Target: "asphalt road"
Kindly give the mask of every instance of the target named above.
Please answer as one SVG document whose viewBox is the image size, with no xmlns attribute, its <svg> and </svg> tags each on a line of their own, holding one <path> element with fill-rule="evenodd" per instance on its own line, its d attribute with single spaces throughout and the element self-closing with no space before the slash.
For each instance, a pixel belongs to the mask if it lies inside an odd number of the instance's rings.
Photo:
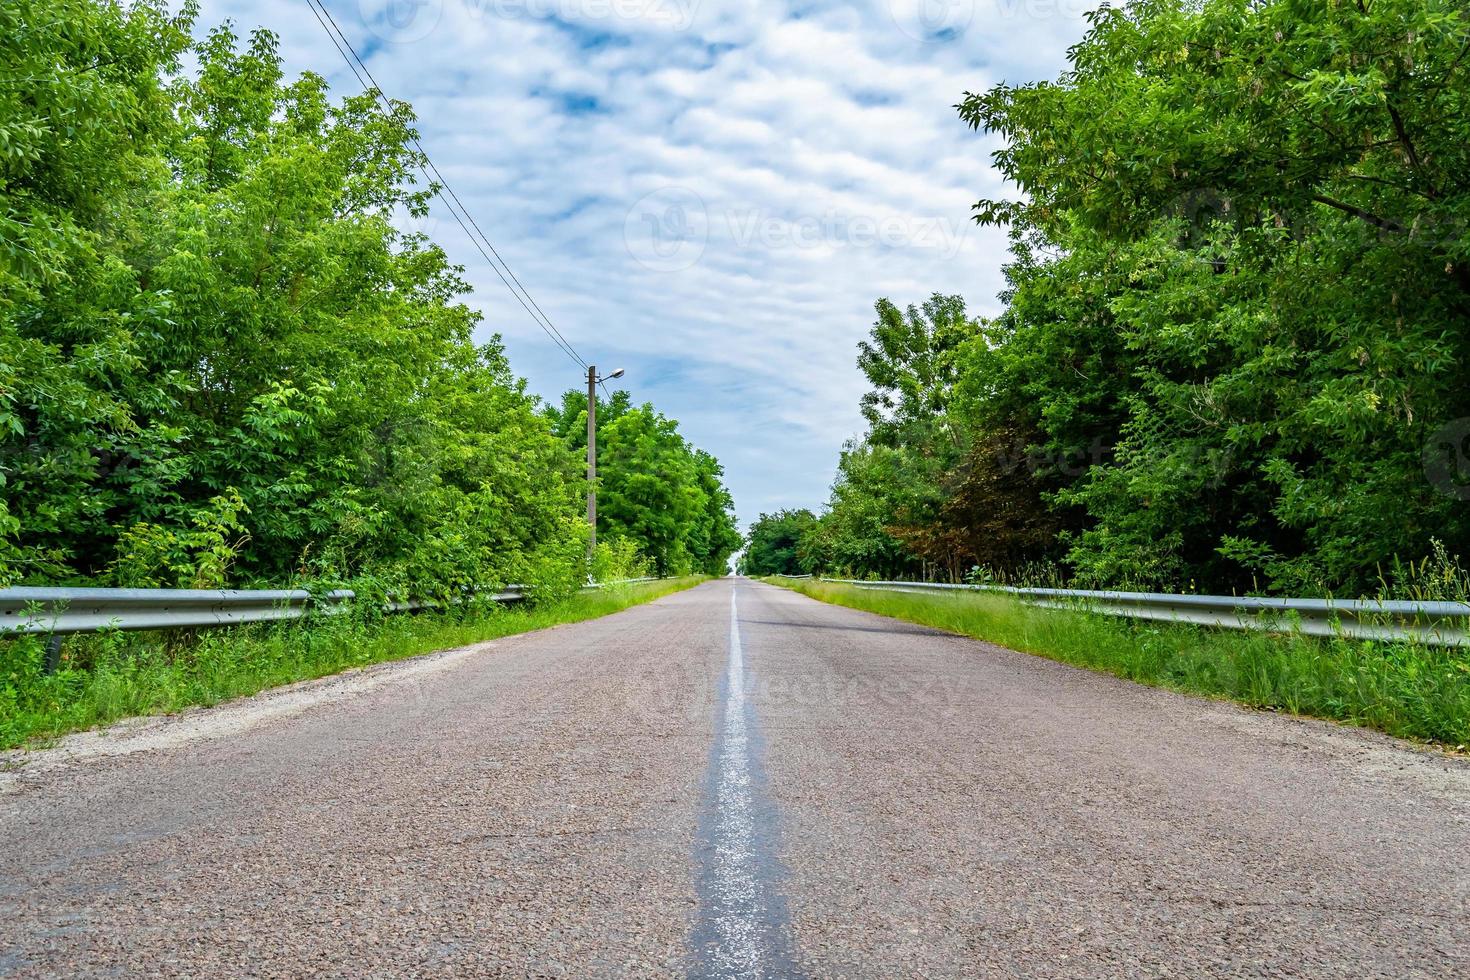
<svg viewBox="0 0 1470 980">
<path fill-rule="evenodd" d="M 0 780 L 0 975 L 758 977 L 1470 976 L 1470 765 L 1369 734 L 1180 697 L 746 582 L 725 579 L 601 620 L 544 631 L 66 743 Z"/>
</svg>

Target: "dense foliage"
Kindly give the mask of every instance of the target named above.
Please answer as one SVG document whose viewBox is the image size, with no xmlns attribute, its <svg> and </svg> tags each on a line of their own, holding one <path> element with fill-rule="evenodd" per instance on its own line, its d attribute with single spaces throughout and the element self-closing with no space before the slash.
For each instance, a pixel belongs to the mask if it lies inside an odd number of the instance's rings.
<svg viewBox="0 0 1470 980">
<path fill-rule="evenodd" d="M 1356 591 L 1373 587 L 1394 559 L 1428 555 L 1437 539 L 1459 555 L 1470 550 L 1470 496 L 1464 483 L 1470 422 L 1470 16 L 1462 3 L 1443 0 L 1201 0 L 1144 0 L 1097 12 L 1061 79 L 966 95 L 959 112 L 972 127 L 1005 137 L 994 163 L 1022 191 L 1019 201 L 981 201 L 978 221 L 1010 227 L 1013 249 L 1002 316 L 969 322 L 955 301 L 938 298 L 900 318 L 886 301 L 859 362 L 871 381 L 868 437 L 846 449 L 830 507 L 811 539 L 821 567 L 878 575 L 932 570 L 955 575 L 975 564 L 1014 573 L 1037 561 L 1060 561 L 1066 577 L 1088 582 L 1186 588 Z"/>
<path fill-rule="evenodd" d="M 1414 643 L 1367 642 L 1344 636 L 1322 638 L 1257 631 L 1218 630 L 1179 623 L 1141 622 L 1071 610 L 1045 609 L 991 594 L 942 595 L 859 588 L 814 579 L 783 583 L 813 598 L 964 635 L 1141 683 L 1213 698 L 1228 698 L 1258 708 L 1328 718 L 1378 729 L 1398 736 L 1457 746 L 1470 742 L 1470 689 L 1462 651 Z"/>
<path fill-rule="evenodd" d="M 700 580 L 692 577 L 622 585 L 504 607 L 484 599 L 412 616 L 385 616 L 361 604 L 346 614 L 202 632 L 181 644 L 178 633 L 122 632 L 77 635 L 67 639 L 57 673 L 43 674 L 40 637 L 12 639 L 0 664 L 0 750 L 137 715 L 173 713 L 195 705 L 209 705 L 276 686 L 550 626 L 602 616 L 687 588 Z"/>
<path fill-rule="evenodd" d="M 732 498 L 723 484 L 723 468 L 713 456 L 690 445 L 680 434 L 676 422 L 657 412 L 650 403 L 634 406 L 626 392 L 617 391 L 606 401 L 598 400 L 597 421 L 598 519 L 599 537 L 636 542 L 658 575 L 698 573 L 721 576 L 728 572 L 729 559 L 742 540 L 734 522 Z M 583 392 L 566 392 L 560 406 L 548 406 L 543 412 L 555 431 L 580 460 L 586 457 L 587 398 Z"/>
<path fill-rule="evenodd" d="M 747 535 L 747 546 L 741 557 L 740 568 L 742 574 L 755 576 L 774 575 L 802 575 L 811 573 L 811 557 L 805 549 L 805 543 L 817 526 L 817 518 L 810 510 L 796 509 L 761 515 L 751 526 Z"/>
<path fill-rule="evenodd" d="M 15 0 L 0 12 L 0 582 L 189 586 L 356 579 L 430 595 L 515 581 L 563 592 L 586 575 L 583 466 L 512 372 L 497 339 L 479 346 L 471 339 L 480 317 L 460 301 L 468 287 L 439 247 L 394 219 L 424 214 L 435 188 L 420 185 L 411 109 L 399 103 L 387 114 L 370 92 L 333 102 L 320 76 L 284 79 L 274 35 L 262 30 L 243 40 L 225 26 L 193 41 L 194 5 L 172 15 L 163 0 Z M 649 466 L 674 436 L 672 424 L 647 409 L 608 438 L 609 530 L 668 569 L 709 568 L 733 548 L 716 524 L 729 505 L 714 459 L 688 450 L 679 470 Z M 615 501 L 620 491 L 659 511 L 641 524 Z"/>
</svg>

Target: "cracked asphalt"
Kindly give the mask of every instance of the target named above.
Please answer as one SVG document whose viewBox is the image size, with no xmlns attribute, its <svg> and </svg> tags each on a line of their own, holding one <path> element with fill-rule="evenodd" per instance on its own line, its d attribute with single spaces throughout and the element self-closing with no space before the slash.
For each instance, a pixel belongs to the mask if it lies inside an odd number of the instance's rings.
<svg viewBox="0 0 1470 980">
<path fill-rule="evenodd" d="M 172 719 L 150 721 L 34 753 L 0 784 L 0 976 L 807 976 L 811 977 L 1470 976 L 1470 765 L 1373 734 L 1175 695 L 730 578 L 600 619 L 391 665 Z M 697 954 L 699 928 L 715 945 L 726 932 L 753 944 L 742 957 Z M 761 901 L 710 904 L 745 882 Z M 728 920 L 760 904 L 762 924 Z"/>
</svg>

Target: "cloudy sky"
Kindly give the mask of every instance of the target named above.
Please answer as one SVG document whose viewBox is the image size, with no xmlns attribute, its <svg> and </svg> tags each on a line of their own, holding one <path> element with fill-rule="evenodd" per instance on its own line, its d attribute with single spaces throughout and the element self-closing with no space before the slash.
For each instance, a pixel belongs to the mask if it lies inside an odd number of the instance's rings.
<svg viewBox="0 0 1470 980">
<path fill-rule="evenodd" d="M 1096 0 L 723 0 L 325 0 L 328 8 L 388 95 L 413 102 L 426 149 L 523 284 L 581 356 L 605 368 L 627 367 L 626 388 L 679 420 L 687 437 L 723 460 L 743 524 L 766 510 L 823 503 L 842 441 L 861 431 L 855 345 L 871 327 L 876 298 L 916 304 L 935 291 L 962 294 L 976 313 L 994 313 L 1005 237 L 969 223 L 975 200 L 1009 193 L 988 165 L 993 142 L 963 126 L 953 108 L 965 91 L 1057 75 Z M 442 208 L 421 226 L 465 267 L 488 333 L 503 334 L 514 366 L 543 397 L 579 384 L 579 367 L 549 342 Z M 264 25 L 278 32 L 289 69 L 321 72 L 343 94 L 358 86 L 304 0 L 204 0 L 202 26 L 232 18 L 242 30 Z"/>
</svg>

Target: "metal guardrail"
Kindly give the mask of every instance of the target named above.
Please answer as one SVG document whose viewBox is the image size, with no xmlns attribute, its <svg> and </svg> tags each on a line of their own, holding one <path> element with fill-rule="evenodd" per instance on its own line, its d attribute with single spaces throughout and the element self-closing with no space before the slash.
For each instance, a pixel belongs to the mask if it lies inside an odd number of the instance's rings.
<svg viewBox="0 0 1470 980">
<path fill-rule="evenodd" d="M 306 590 L 208 590 L 14 587 L 0 590 L 0 635 L 46 635 L 52 637 L 47 652 L 47 673 L 55 671 L 62 638 L 67 635 L 112 630 L 160 630 L 216 627 L 300 619 L 310 614 L 331 615 L 345 611 L 357 596 L 351 589 L 315 595 Z M 501 603 L 516 603 L 527 598 L 526 586 L 512 585 L 486 597 Z M 386 612 L 406 612 L 438 607 L 438 603 L 415 601 L 389 601 Z M 658 581 L 650 577 L 589 584 L 579 591 L 593 591 L 610 586 Z"/>
<path fill-rule="evenodd" d="M 44 588 L 15 587 L 0 590 L 0 633 L 61 635 L 109 630 L 158 630 L 222 626 L 297 619 L 311 613 L 332 615 L 345 609 L 356 597 L 352 590 L 339 590 L 316 596 L 305 590 L 192 590 L 164 589 Z M 521 587 L 513 586 L 490 597 L 501 602 L 518 602 L 525 597 Z M 414 611 L 428 606 L 420 602 L 390 602 L 386 608 L 391 612 Z"/>
<path fill-rule="evenodd" d="M 1344 636 L 1362 639 L 1413 641 L 1430 645 L 1470 647 L 1470 603 L 1458 602 L 1355 599 L 1351 600 L 1168 594 L 887 581 L 872 581 L 822 578 L 826 581 L 869 589 L 916 592 L 983 592 L 1009 594 L 1044 608 L 1074 609 L 1121 617 L 1197 624 L 1232 629 L 1292 632 L 1315 636 Z"/>
<path fill-rule="evenodd" d="M 357 596 L 349 589 L 315 595 L 305 590 L 210 590 L 12 587 L 0 590 L 0 634 L 61 635 L 109 630 L 158 630 L 222 626 L 297 619 L 310 613 L 330 615 L 344 610 Z M 526 586 L 512 585 L 487 597 L 502 604 L 525 600 Z M 389 601 L 387 612 L 414 611 L 434 607 L 436 603 L 413 601 Z M 614 585 L 637 584 L 658 579 L 642 578 L 590 584 L 580 591 L 590 591 Z"/>
</svg>

